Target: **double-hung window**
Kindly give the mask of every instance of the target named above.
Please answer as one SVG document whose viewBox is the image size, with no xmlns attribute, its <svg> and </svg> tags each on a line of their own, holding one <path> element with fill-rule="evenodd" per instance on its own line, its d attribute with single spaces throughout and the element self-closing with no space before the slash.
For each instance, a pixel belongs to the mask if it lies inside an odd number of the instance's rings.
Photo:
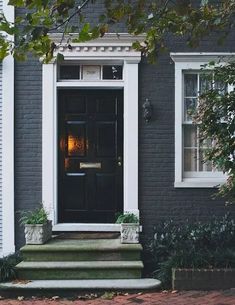
<svg viewBox="0 0 235 305">
<path fill-rule="evenodd" d="M 192 118 L 195 111 L 200 93 L 201 93 L 210 88 L 211 85 L 201 70 L 202 65 L 209 63 L 209 61 L 218 59 L 220 55 L 225 56 L 229 54 L 197 53 L 171 53 L 171 57 L 175 63 L 175 187 L 214 187 L 224 182 L 225 182 L 225 175 L 211 164 L 211 162 L 205 162 L 203 161 L 206 149 L 214 144 L 209 140 L 202 143 L 199 140 L 199 127 L 193 123 Z"/>
</svg>

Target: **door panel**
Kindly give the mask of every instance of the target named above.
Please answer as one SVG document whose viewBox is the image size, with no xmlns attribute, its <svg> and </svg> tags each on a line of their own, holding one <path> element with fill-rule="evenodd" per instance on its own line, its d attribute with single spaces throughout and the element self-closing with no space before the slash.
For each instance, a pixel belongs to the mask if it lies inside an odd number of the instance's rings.
<svg viewBox="0 0 235 305">
<path fill-rule="evenodd" d="M 114 222 L 116 212 L 123 210 L 123 98 L 123 94 L 122 90 L 102 90 L 64 89 L 58 91 L 58 133 L 59 137 L 58 142 L 58 200 L 59 222 L 111 223 Z"/>
<path fill-rule="evenodd" d="M 116 142 L 116 136 L 117 132 L 116 127 L 116 122 L 98 122 L 96 125 L 96 156 L 99 157 L 111 157 L 115 158 L 116 152 L 117 143 Z"/>
<path fill-rule="evenodd" d="M 114 174 L 107 174 L 103 173 L 105 174 L 96 174 L 96 179 L 95 183 L 96 187 L 96 203 L 94 208 L 101 211 L 104 210 L 110 210 L 110 202 L 115 202 L 116 193 L 115 184 L 115 180 L 116 178 Z"/>
<path fill-rule="evenodd" d="M 75 176 L 71 175 L 68 175 L 67 179 L 65 179 L 65 184 L 64 186 L 67 191 L 66 193 L 67 195 L 66 199 L 67 203 L 67 209 L 65 206 L 65 210 L 69 210 L 74 211 L 72 210 L 77 210 L 78 205 L 80 209 L 85 210 L 86 208 L 86 195 L 84 191 L 86 182 L 86 174 L 84 173 L 78 173 L 80 174 Z"/>
</svg>

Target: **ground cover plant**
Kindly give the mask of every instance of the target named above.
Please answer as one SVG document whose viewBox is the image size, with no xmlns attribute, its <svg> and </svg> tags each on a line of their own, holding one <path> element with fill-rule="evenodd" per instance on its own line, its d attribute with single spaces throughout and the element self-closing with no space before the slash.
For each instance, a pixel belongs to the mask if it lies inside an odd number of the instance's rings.
<svg viewBox="0 0 235 305">
<path fill-rule="evenodd" d="M 0 282 L 2 282 L 12 280 L 16 278 L 16 274 L 15 267 L 21 260 L 20 254 L 18 253 L 14 253 L 14 254 L 4 257 L 0 258 Z"/>
<path fill-rule="evenodd" d="M 183 224 L 175 223 L 172 220 L 160 223 L 154 228 L 154 232 L 153 239 L 149 242 L 148 247 L 152 262 L 154 276 L 162 281 L 164 287 L 170 287 L 171 284 L 172 268 L 235 268 L 235 221 L 227 214 L 222 218 L 214 218 L 208 222 L 204 223 L 200 222 L 190 223 L 186 220 Z"/>
</svg>

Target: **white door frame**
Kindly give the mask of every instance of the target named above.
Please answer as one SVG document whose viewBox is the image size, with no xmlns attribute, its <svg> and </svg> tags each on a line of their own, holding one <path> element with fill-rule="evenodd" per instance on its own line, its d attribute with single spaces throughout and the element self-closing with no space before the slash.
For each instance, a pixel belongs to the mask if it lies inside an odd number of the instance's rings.
<svg viewBox="0 0 235 305">
<path fill-rule="evenodd" d="M 0 251 L 0 256 L 5 256 L 15 252 L 15 233 L 14 188 L 14 60 L 12 55 L 8 55 L 2 62 L 2 106 L 1 112 L 2 117 L 1 121 L 2 135 L 2 141 L 1 145 L 2 151 L 2 156 L 1 165 L 2 175 L 1 180 L 2 192 L 0 200 L 0 205 L 2 204 L 0 211 L 2 219 L 2 248 Z M 8 1 L 4 0 L 3 3 L 3 11 L 6 17 L 9 22 L 14 22 L 14 7 L 8 5 Z M 9 40 L 14 40 L 14 36 L 7 35 Z"/>
<path fill-rule="evenodd" d="M 57 87 L 86 88 L 124 88 L 124 211 L 134 213 L 139 216 L 138 201 L 138 64 L 141 59 L 141 54 L 131 49 L 132 41 L 137 39 L 124 33 L 118 37 L 113 34 L 109 34 L 103 39 L 99 39 L 89 43 L 76 45 L 70 50 L 64 47 L 60 48 L 59 52 L 63 54 L 66 61 L 73 61 L 92 64 L 105 63 L 123 64 L 123 80 L 119 81 L 114 80 L 108 81 L 71 81 L 61 82 L 57 81 L 57 66 L 55 62 L 43 65 L 43 96 L 42 127 L 42 195 L 43 205 L 47 210 L 53 223 L 53 231 L 119 231 L 119 225 L 115 224 L 92 224 L 70 223 L 58 223 L 57 206 L 57 105 Z"/>
</svg>

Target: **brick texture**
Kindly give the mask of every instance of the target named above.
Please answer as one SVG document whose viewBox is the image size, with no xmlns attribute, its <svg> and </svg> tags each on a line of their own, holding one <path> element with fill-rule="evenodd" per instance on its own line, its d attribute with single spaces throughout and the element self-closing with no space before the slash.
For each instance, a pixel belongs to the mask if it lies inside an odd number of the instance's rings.
<svg viewBox="0 0 235 305">
<path fill-rule="evenodd" d="M 226 207 L 224 202 L 221 198 L 212 199 L 213 189 L 182 189 L 178 189 L 174 188 L 174 159 L 175 155 L 174 148 L 174 110 L 175 106 L 174 93 L 175 86 L 174 71 L 174 64 L 168 53 L 159 57 L 157 63 L 153 65 L 148 64 L 144 59 L 140 65 L 139 82 L 139 172 L 139 204 L 143 229 L 143 241 L 152 234 L 154 224 L 162 220 L 166 220 L 171 218 L 179 222 L 183 222 L 187 218 L 191 220 L 198 220 L 203 221 L 208 219 L 213 215 L 223 215 L 228 211 L 235 215 L 235 206 Z M 234 48 L 235 31 L 233 31 L 223 46 L 218 46 L 216 42 L 216 35 L 212 35 L 203 40 L 198 48 L 192 49 L 186 47 L 185 41 L 173 38 L 169 40 L 169 52 L 231 52 Z M 144 123 L 141 114 L 142 105 L 146 98 L 152 101 L 154 112 L 153 120 L 149 124 Z"/>
<path fill-rule="evenodd" d="M 205 220 L 214 215 L 223 215 L 227 210 L 235 214 L 235 206 L 226 207 L 221 199 L 212 200 L 211 196 L 213 193 L 213 189 L 174 189 L 174 178 L 174 65 L 168 53 L 160 56 L 156 65 L 150 65 L 143 59 L 140 65 L 139 80 L 139 205 L 143 227 L 143 241 L 152 234 L 153 226 L 161 220 L 172 218 L 180 222 L 188 218 L 192 220 Z M 15 70 L 15 207 L 16 211 L 35 207 L 41 200 L 41 182 L 42 178 L 41 167 L 41 148 L 42 140 L 41 136 L 42 124 L 41 116 L 42 112 L 42 70 L 38 60 L 30 58 L 26 63 L 16 63 Z M 169 38 L 169 51 L 180 52 L 193 52 L 197 51 L 210 52 L 227 52 L 234 51 L 235 31 L 233 31 L 223 46 L 217 46 L 216 41 L 217 35 L 212 35 L 203 40 L 198 48 L 190 49 L 186 47 L 184 39 Z M 148 124 L 144 123 L 142 116 L 142 105 L 146 98 L 150 99 L 154 108 L 153 120 Z M 97 3 L 94 7 L 90 6 L 87 11 L 88 16 L 93 22 L 97 22 L 96 14 L 100 13 L 101 8 Z M 18 249 L 24 242 L 23 231 L 16 220 L 16 245 Z M 124 31 L 124 26 L 118 26 L 119 32 Z"/>
<path fill-rule="evenodd" d="M 172 276 L 172 286 L 174 290 L 206 290 L 227 289 L 235 287 L 235 269 L 173 269 Z"/>
<path fill-rule="evenodd" d="M 34 299 L 22 299 L 22 297 L 18 297 L 22 300 L 13 299 L 9 300 L 9 299 L 0 300 L 0 305 L 58 305 L 110 305 L 125 304 L 132 305 L 136 304 L 147 305 L 191 305 L 235 305 L 235 296 L 234 291 L 224 291 L 202 292 L 190 291 L 188 292 L 184 292 L 178 293 L 174 292 L 150 293 L 144 293 L 120 295 L 114 297 L 110 299 L 105 298 L 109 295 L 107 293 L 101 297 L 93 299 L 89 299 L 89 295 L 80 296 L 71 300 L 62 299 L 54 297 L 55 298 Z"/>
<path fill-rule="evenodd" d="M 24 242 L 23 227 L 19 226 L 18 220 L 20 216 L 18 211 L 32 209 L 41 202 L 41 195 L 42 173 L 41 165 L 42 135 L 42 94 L 41 90 L 42 86 L 42 72 L 41 65 L 38 60 L 31 60 L 21 63 L 15 63 L 15 199 L 16 221 L 16 247 L 19 248 Z"/>
</svg>

